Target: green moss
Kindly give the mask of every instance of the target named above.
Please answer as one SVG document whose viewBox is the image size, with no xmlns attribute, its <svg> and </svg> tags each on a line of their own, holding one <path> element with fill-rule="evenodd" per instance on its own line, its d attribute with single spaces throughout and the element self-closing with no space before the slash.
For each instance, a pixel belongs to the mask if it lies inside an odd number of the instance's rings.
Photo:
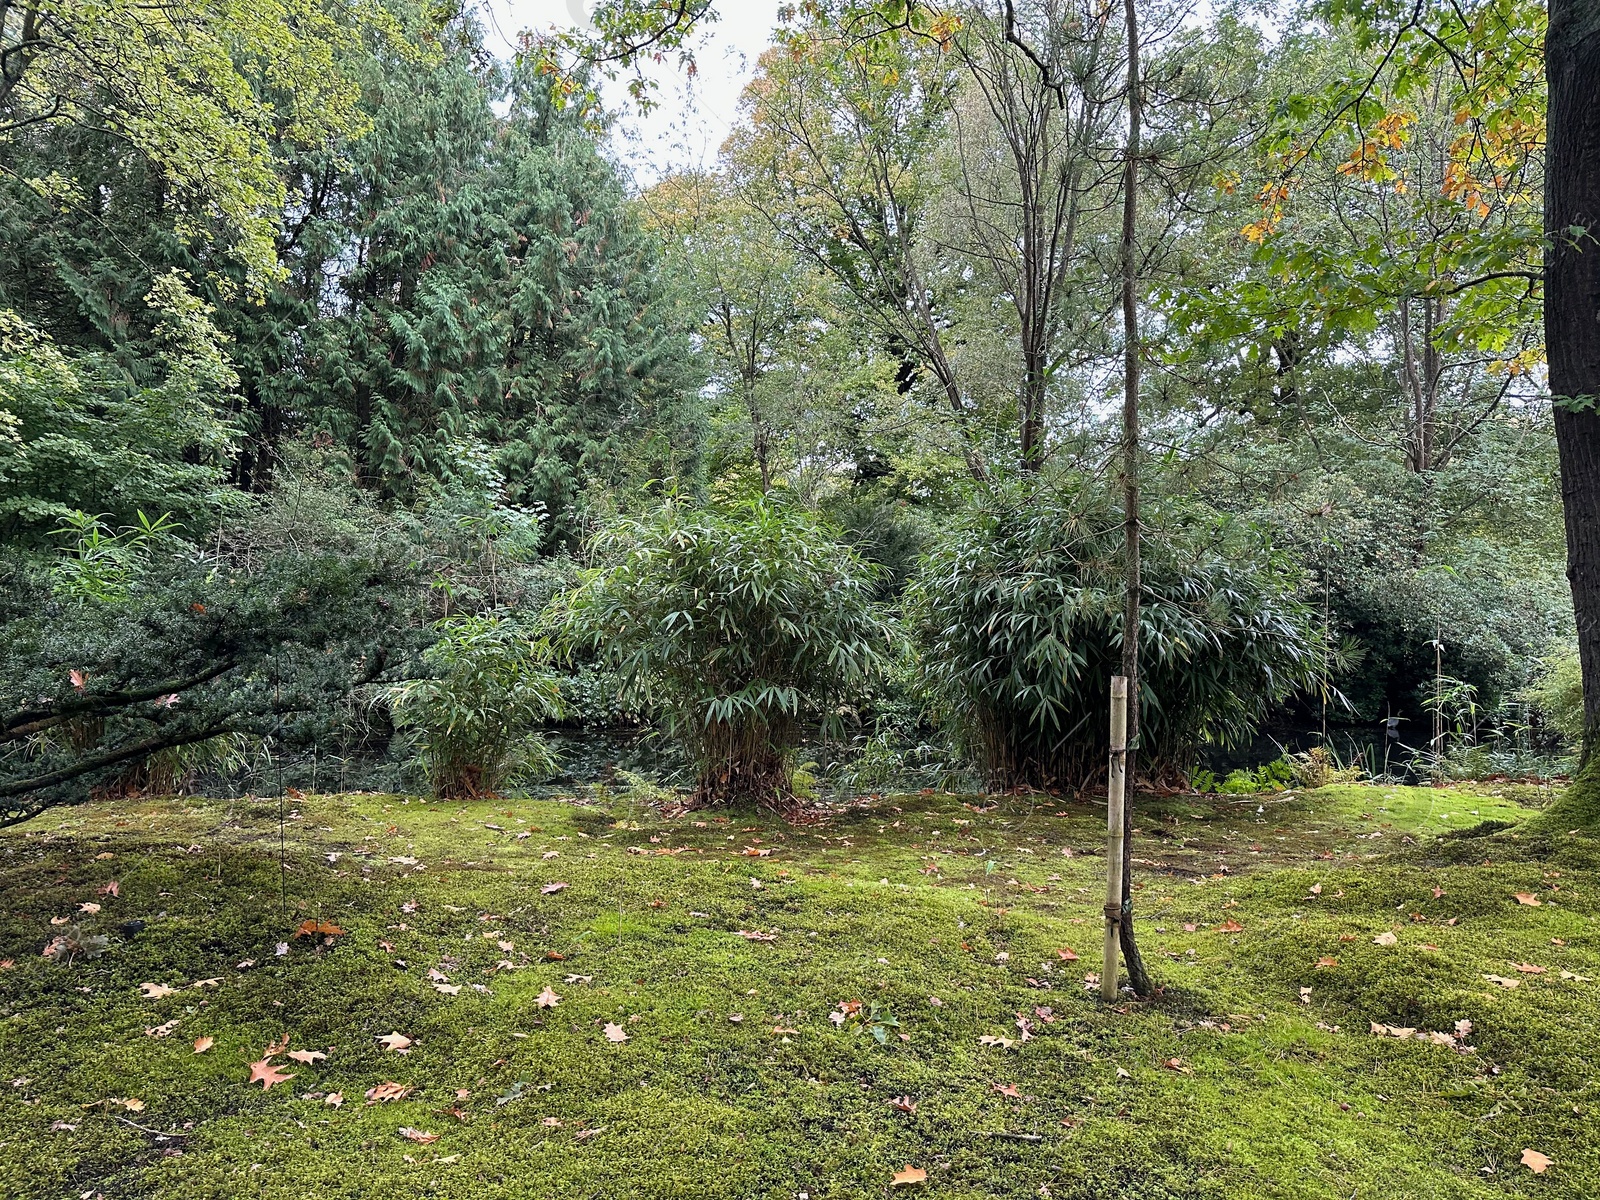
<svg viewBox="0 0 1600 1200">
<path fill-rule="evenodd" d="M 1342 787 L 1273 797 L 1142 799 L 1136 847 L 1140 938 L 1164 993 L 1155 1003 L 1105 1009 L 1084 983 L 1098 956 L 1103 816 L 1091 807 L 914 795 L 840 813 L 816 828 L 736 816 L 663 820 L 641 807 L 537 803 L 467 806 L 377 796 L 311 797 L 285 816 L 281 865 L 277 803 L 173 801 L 56 811 L 0 839 L 0 991 L 0 1177 L 18 1200 L 94 1194 L 188 1200 L 311 1197 L 881 1198 L 891 1173 L 911 1162 L 929 1170 L 928 1196 L 1213 1198 L 1592 1196 L 1600 1185 L 1600 984 L 1561 979 L 1561 971 L 1600 979 L 1600 939 L 1593 934 L 1600 844 L 1585 838 L 1449 837 L 1485 821 L 1523 821 L 1528 812 L 1493 791 Z M 39 957 L 53 926 L 85 901 L 104 905 L 81 920 L 112 940 L 106 955 L 60 968 Z M 280 1035 L 330 1056 L 269 1093 L 247 1085 L 248 1064 Z M 1371 1035 L 1371 1022 L 1445 1032 L 1471 1020 L 1470 1052 Z M 290 934 L 311 916 L 348 930 L 329 947 Z M 401 1103 L 367 1106 L 364 1091 L 390 1079 L 417 1089 Z M 979 1045 L 982 1034 L 1019 1038 L 1018 1013 L 1031 1020 L 1030 1040 L 1007 1049 Z M 1528 1146 L 1558 1163 L 1538 1180 L 1516 1162 Z M 375 1041 L 395 1029 L 417 1042 L 403 1057 Z M 867 1014 L 836 1027 L 827 1014 L 852 1000 Z M 140 997 L 144 981 L 183 989 L 160 1000 Z M 403 1126 L 439 1134 L 430 1146 L 401 1139 Z M 433 988 L 430 968 L 463 989 L 452 997 Z M 96 1102 L 133 1097 L 142 1113 Z M 176 1018 L 169 1038 L 144 1033 Z"/>
</svg>

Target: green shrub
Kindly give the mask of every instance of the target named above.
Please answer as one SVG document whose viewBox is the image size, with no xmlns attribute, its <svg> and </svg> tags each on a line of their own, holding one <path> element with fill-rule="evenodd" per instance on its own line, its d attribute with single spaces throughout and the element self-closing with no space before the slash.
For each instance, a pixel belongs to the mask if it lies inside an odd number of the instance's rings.
<svg viewBox="0 0 1600 1200">
<path fill-rule="evenodd" d="M 467 799 L 492 795 L 519 775 L 550 773 L 555 759 L 534 732 L 541 723 L 560 714 L 559 690 L 548 669 L 548 645 L 533 638 L 512 619 L 496 616 L 454 616 L 435 624 L 440 638 L 420 656 L 430 676 L 405 682 L 388 693 L 397 726 L 420 732 L 422 757 L 435 794 L 442 799 Z"/>
<path fill-rule="evenodd" d="M 1575 647 L 1564 647 L 1556 650 L 1543 659 L 1537 679 L 1523 694 L 1549 727 L 1560 733 L 1569 747 L 1575 751 L 1582 748 L 1584 729 L 1583 688 L 1581 666 Z"/>
<path fill-rule="evenodd" d="M 1042 488 L 999 492 L 970 510 L 928 557 L 910 598 L 927 681 L 941 709 L 996 787 L 1083 787 L 1104 773 L 1108 750 L 1108 680 L 1120 671 L 1123 588 L 1121 514 L 1112 502 L 1089 486 L 1070 497 Z M 1235 745 L 1247 739 L 1271 705 L 1312 682 L 1319 655 L 1313 621 L 1296 594 L 1297 581 L 1286 565 L 1251 533 L 1218 521 L 1157 519 L 1147 535 L 1143 577 L 1141 774 L 1184 780 L 1200 744 Z"/>
<path fill-rule="evenodd" d="M 629 704 L 659 709 L 697 766 L 699 803 L 752 802 L 783 806 L 795 799 L 793 752 L 807 720 L 834 727 L 855 688 L 884 669 L 891 632 L 870 601 L 880 572 L 842 542 L 833 527 L 779 498 L 763 498 L 724 508 L 669 501 L 638 519 L 620 519 L 597 538 L 594 553 L 612 565 L 588 572 L 561 605 L 569 645 L 593 647 L 620 672 Z"/>
</svg>

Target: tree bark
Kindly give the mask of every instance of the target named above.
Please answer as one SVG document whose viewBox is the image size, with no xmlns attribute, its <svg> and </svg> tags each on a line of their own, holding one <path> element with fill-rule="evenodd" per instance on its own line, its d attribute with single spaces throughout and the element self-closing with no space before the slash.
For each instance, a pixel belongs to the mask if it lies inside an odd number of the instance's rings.
<svg viewBox="0 0 1600 1200">
<path fill-rule="evenodd" d="M 1123 893 L 1120 938 L 1130 982 L 1136 994 L 1145 998 L 1153 989 L 1134 937 L 1131 867 L 1131 845 L 1135 770 L 1140 728 L 1140 641 L 1142 574 L 1140 491 L 1140 339 L 1137 288 L 1137 192 L 1142 116 L 1139 43 L 1136 0 L 1125 0 L 1128 52 L 1127 74 L 1128 138 L 1124 177 L 1124 204 L 1121 248 L 1122 292 L 1125 343 L 1124 452 L 1123 481 L 1124 486 L 1126 583 L 1121 672 L 1129 680 L 1127 777 L 1129 795 L 1124 809 L 1123 850 Z"/>
<path fill-rule="evenodd" d="M 1568 573 L 1573 596 L 1584 689 L 1585 727 L 1582 769 L 1565 797 L 1551 812 L 1564 824 L 1600 824 L 1600 656 L 1600 103 L 1600 0 L 1550 0 L 1547 40 L 1548 118 L 1545 211 L 1547 247 L 1545 265 L 1545 323 L 1569 558 Z"/>
</svg>

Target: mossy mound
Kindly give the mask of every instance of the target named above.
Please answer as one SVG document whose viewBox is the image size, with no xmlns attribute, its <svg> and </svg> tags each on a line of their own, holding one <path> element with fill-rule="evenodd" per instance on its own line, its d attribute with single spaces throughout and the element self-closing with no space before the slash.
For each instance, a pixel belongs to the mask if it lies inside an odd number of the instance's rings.
<svg viewBox="0 0 1600 1200">
<path fill-rule="evenodd" d="M 278 822 L 278 803 L 173 801 L 55 811 L 0 841 L 0 1141 L 0 1192 L 21 1199 L 427 1198 L 883 1198 L 895 1170 L 922 1166 L 929 1197 L 1059 1199 L 1592 1197 L 1600 1183 L 1600 945 L 1595 929 L 1600 842 L 1566 837 L 1540 860 L 1518 828 L 1486 838 L 1446 840 L 1451 832 L 1529 815 L 1493 791 L 1339 787 L 1303 796 L 1142 799 L 1136 843 L 1139 933 L 1163 995 L 1106 1008 L 1090 980 L 1098 955 L 1103 815 L 1088 806 L 914 795 L 843 811 L 816 827 L 552 802 L 465 806 L 377 796 L 307 796 Z M 282 1036 L 326 1059 L 273 1061 L 294 1079 L 264 1091 L 249 1069 Z M 40 952 L 71 925 L 108 940 L 106 952 L 59 966 Z M 1452 1045 L 1370 1033 L 1371 1024 L 1450 1036 Z M 410 1087 L 402 1100 L 368 1104 L 365 1093 L 388 1081 Z M 1556 1160 L 1542 1177 L 1518 1164 L 1525 1147 Z M 401 1055 L 377 1040 L 394 1031 L 414 1042 Z M 345 931 L 294 936 L 308 919 Z"/>
</svg>

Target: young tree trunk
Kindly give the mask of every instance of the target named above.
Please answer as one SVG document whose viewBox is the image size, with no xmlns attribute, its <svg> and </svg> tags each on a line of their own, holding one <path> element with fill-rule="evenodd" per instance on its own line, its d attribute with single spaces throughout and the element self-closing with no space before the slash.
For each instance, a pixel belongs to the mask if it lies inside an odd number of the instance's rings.
<svg viewBox="0 0 1600 1200">
<path fill-rule="evenodd" d="M 1545 213 L 1547 244 L 1545 271 L 1545 320 L 1551 390 L 1556 399 L 1555 428 L 1559 451 L 1569 562 L 1584 688 L 1585 728 L 1582 769 L 1563 800 L 1551 810 L 1551 819 L 1562 825 L 1600 823 L 1600 646 L 1600 105 L 1595 102 L 1600 82 L 1600 3 L 1595 0 L 1550 0 L 1547 38 L 1548 118 Z"/>
<path fill-rule="evenodd" d="M 1140 631 L 1142 575 L 1139 457 L 1140 445 L 1140 354 L 1137 297 L 1137 189 L 1142 117 L 1139 44 L 1136 0 L 1125 0 L 1128 47 L 1127 79 L 1129 124 L 1124 179 L 1124 205 L 1121 249 L 1122 299 L 1125 338 L 1124 467 L 1126 589 L 1123 634 L 1123 674 L 1129 682 L 1127 775 L 1129 796 L 1124 809 L 1122 914 L 1120 935 L 1124 960 L 1134 992 L 1141 997 L 1151 995 L 1152 986 L 1135 941 L 1131 877 L 1131 845 L 1135 767 L 1140 727 Z"/>
</svg>

